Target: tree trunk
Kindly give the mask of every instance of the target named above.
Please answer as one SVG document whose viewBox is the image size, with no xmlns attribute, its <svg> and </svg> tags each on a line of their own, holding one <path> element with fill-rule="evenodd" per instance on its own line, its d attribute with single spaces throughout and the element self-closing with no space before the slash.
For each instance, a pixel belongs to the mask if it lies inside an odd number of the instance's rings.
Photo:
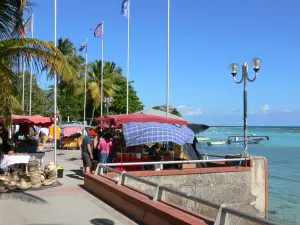
<svg viewBox="0 0 300 225">
<path fill-rule="evenodd" d="M 93 106 L 92 117 L 92 118 L 90 122 L 90 126 L 91 126 L 94 119 L 95 106 L 94 108 Z"/>
</svg>

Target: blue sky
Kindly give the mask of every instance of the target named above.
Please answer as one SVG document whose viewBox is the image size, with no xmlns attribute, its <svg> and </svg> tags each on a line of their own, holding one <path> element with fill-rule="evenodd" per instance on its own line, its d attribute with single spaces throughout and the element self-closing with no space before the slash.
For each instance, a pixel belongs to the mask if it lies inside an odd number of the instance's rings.
<svg viewBox="0 0 300 225">
<path fill-rule="evenodd" d="M 253 57 L 260 57 L 263 61 L 263 66 L 256 81 L 248 84 L 249 125 L 300 125 L 300 87 L 300 79 L 298 66 L 300 61 L 300 37 L 299 26 L 300 16 L 299 12 L 300 4 L 299 0 L 249 0 L 245 1 L 235 0 L 218 1 L 198 0 L 171 0 L 170 89 L 170 104 L 179 108 L 188 121 L 204 123 L 211 125 L 242 125 L 242 96 L 243 86 L 234 83 L 227 69 L 230 63 L 235 62 L 241 65 L 245 60 L 250 64 Z M 134 87 L 147 108 L 157 105 L 165 104 L 167 47 L 167 0 L 131 0 L 131 38 L 130 79 L 135 81 Z M 58 4 L 57 19 L 57 37 L 69 38 L 79 47 L 85 38 L 89 38 L 89 61 L 101 58 L 101 40 L 93 37 L 93 33 L 89 29 L 103 20 L 105 24 L 104 34 L 105 38 L 105 60 L 113 61 L 123 68 L 124 76 L 126 72 L 127 38 L 127 19 L 120 15 L 121 0 L 57 0 Z M 54 28 L 53 24 L 54 14 L 53 8 L 54 4 L 53 0 L 41 1 L 34 0 L 37 5 L 33 8 L 35 15 L 35 38 L 52 41 L 54 37 Z M 46 81 L 45 76 L 40 76 L 41 87 Z"/>
</svg>

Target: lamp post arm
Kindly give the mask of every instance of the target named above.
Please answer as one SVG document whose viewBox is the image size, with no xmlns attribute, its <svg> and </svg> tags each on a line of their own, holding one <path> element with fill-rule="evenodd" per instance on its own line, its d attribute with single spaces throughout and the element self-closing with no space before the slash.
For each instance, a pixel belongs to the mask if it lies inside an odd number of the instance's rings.
<svg viewBox="0 0 300 225">
<path fill-rule="evenodd" d="M 237 81 L 235 75 L 233 78 L 235 83 L 238 84 L 242 83 L 244 79 L 243 74 L 240 81 Z"/>
<path fill-rule="evenodd" d="M 252 78 L 251 80 L 247 74 L 247 80 L 250 82 L 254 82 L 256 80 L 258 73 L 259 72 L 255 72 L 255 75 L 253 79 Z"/>
</svg>

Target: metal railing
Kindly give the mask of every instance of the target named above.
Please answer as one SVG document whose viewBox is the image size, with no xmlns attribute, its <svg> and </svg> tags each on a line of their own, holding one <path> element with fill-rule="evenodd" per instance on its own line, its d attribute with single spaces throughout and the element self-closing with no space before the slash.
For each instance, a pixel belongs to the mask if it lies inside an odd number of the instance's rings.
<svg viewBox="0 0 300 225">
<path fill-rule="evenodd" d="M 191 164 L 215 162 L 229 162 L 240 161 L 238 162 L 250 160 L 250 158 L 231 158 L 229 159 L 214 159 L 196 160 L 186 160 L 168 161 L 163 161 L 145 162 L 134 162 L 116 163 L 110 163 L 104 164 L 102 165 L 109 166 L 128 166 L 145 165 L 160 165 L 160 169 L 163 169 L 163 165 L 170 164 Z"/>
<path fill-rule="evenodd" d="M 167 192 L 184 198 L 193 201 L 219 210 L 214 225 L 225 225 L 230 224 L 228 214 L 230 214 L 246 220 L 254 222 L 258 224 L 265 225 L 279 225 L 279 224 L 269 220 L 247 213 L 235 209 L 224 204 L 221 205 L 212 201 L 208 200 L 177 190 L 173 188 L 164 186 L 151 181 L 141 177 L 137 177 L 124 171 L 122 172 L 105 165 L 98 163 L 95 173 L 97 175 L 104 176 L 104 170 L 116 173 L 120 176 L 118 180 L 117 185 L 126 185 L 127 178 L 129 178 L 142 183 L 146 184 L 155 188 L 155 192 L 153 197 L 153 201 L 158 201 L 163 203 L 163 192 Z M 225 161 L 237 161 L 241 160 L 241 159 L 229 159 Z M 190 160 L 193 161 L 214 161 L 212 160 Z M 246 160 L 244 157 L 242 160 Z M 100 169 L 100 175 L 99 172 L 99 167 Z"/>
</svg>

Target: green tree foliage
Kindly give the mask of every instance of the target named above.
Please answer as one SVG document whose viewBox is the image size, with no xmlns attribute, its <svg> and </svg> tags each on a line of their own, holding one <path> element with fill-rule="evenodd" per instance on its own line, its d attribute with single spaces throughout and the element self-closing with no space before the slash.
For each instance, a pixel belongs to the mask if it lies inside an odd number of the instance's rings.
<svg viewBox="0 0 300 225">
<path fill-rule="evenodd" d="M 50 110 L 52 106 L 53 101 L 49 101 L 47 91 L 40 88 L 37 82 L 36 76 L 34 75 L 33 74 L 32 85 L 32 115 L 51 116 L 51 112 Z M 18 114 L 22 113 L 20 110 L 21 105 L 22 101 L 22 75 L 18 73 L 15 77 L 14 81 L 13 90 L 13 95 L 17 101 L 16 103 L 15 101 L 15 107 L 13 107 L 13 112 L 14 114 Z M 30 88 L 30 73 L 27 71 L 25 71 L 25 78 L 24 82 L 25 86 L 24 90 L 24 110 L 23 114 L 27 115 L 29 114 L 29 110 Z M 16 106 L 19 104 L 18 108 Z"/>
<path fill-rule="evenodd" d="M 127 83 L 125 78 L 121 79 L 119 79 L 116 84 L 118 85 L 118 89 L 116 90 L 110 107 L 109 108 L 109 114 L 126 114 L 126 96 L 127 92 L 126 91 Z M 131 84 L 134 81 L 131 81 L 129 87 L 129 115 L 130 113 L 134 113 L 136 112 L 144 109 L 144 105 L 143 104 L 138 97 L 136 92 Z"/>
<path fill-rule="evenodd" d="M 170 113 L 177 116 L 182 117 L 182 115 L 175 107 L 169 106 L 169 113 Z M 151 107 L 154 109 L 166 112 L 167 107 L 165 106 L 167 105 L 159 105 L 161 106 L 157 106 Z"/>
<path fill-rule="evenodd" d="M 67 80 L 71 80 L 74 73 L 67 63 L 67 62 L 62 54 L 53 44 L 35 39 L 22 38 L 22 39 L 15 38 L 19 28 L 22 27 L 22 19 L 23 13 L 26 8 L 26 0 L 1 0 L 0 3 L 0 85 L 0 97 L 1 101 L 0 108 L 0 113 L 4 118 L 6 125 L 9 125 L 11 121 L 11 117 L 14 101 L 12 94 L 13 87 L 12 82 L 19 68 L 19 62 L 21 57 L 25 62 L 28 69 L 32 62 L 33 71 L 39 71 L 43 68 L 53 68 Z"/>
</svg>

